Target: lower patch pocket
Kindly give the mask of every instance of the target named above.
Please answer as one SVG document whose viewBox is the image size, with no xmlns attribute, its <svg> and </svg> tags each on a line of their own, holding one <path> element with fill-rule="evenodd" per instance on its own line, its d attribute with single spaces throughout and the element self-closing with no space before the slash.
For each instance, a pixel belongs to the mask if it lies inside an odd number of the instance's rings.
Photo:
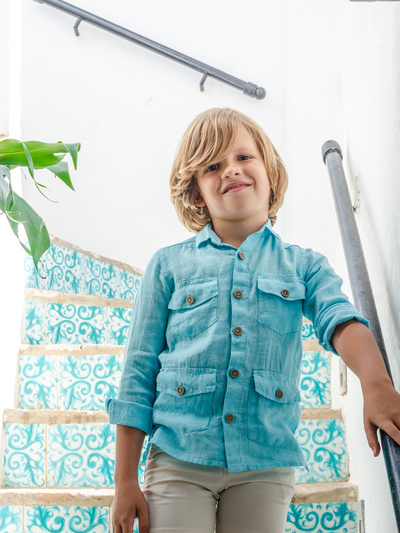
<svg viewBox="0 0 400 533">
<path fill-rule="evenodd" d="M 300 395 L 296 381 L 291 377 L 281 373 L 264 370 L 255 370 L 249 393 L 248 408 L 248 436 L 250 440 L 262 442 L 267 446 L 277 446 L 289 439 L 294 439 L 293 434 L 299 423 L 301 413 L 300 400 Z"/>
<path fill-rule="evenodd" d="M 178 433 L 182 434 L 208 429 L 213 413 L 213 400 L 216 387 L 216 369 L 208 368 L 166 368 L 162 369 L 157 377 L 157 396 L 153 406 L 153 423 L 159 425 L 173 428 Z"/>
</svg>

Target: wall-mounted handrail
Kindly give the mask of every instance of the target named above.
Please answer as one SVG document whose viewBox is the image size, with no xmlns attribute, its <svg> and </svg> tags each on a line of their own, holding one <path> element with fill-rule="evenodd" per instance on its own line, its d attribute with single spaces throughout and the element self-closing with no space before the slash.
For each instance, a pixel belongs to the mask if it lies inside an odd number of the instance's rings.
<svg viewBox="0 0 400 533">
<path fill-rule="evenodd" d="M 246 82 L 222 71 L 165 46 L 93 14 L 68 3 L 62 0 L 34 0 L 40 3 L 44 3 L 78 18 L 74 26 L 75 35 L 79 36 L 78 28 L 81 22 L 84 21 L 101 28 L 164 56 L 181 63 L 188 67 L 201 72 L 203 76 L 200 82 L 200 90 L 203 91 L 205 82 L 207 77 L 211 77 L 236 88 L 240 90 L 245 94 L 260 100 L 264 98 L 266 94 L 265 89 L 250 82 Z"/>
<path fill-rule="evenodd" d="M 374 336 L 385 363 L 387 371 L 393 382 L 389 363 L 375 304 L 374 298 L 363 251 L 351 201 L 342 164 L 342 153 L 339 144 L 334 141 L 326 141 L 322 148 L 323 161 L 327 166 L 334 198 L 350 281 L 355 304 L 359 310 L 370 323 L 370 329 Z M 380 430 L 382 446 L 392 497 L 398 531 L 400 532 L 400 446 L 384 432 Z"/>
</svg>

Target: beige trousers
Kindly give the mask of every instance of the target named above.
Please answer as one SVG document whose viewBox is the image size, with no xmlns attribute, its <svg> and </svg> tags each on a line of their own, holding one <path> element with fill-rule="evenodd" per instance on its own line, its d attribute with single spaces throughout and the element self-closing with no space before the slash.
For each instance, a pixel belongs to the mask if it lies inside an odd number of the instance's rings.
<svg viewBox="0 0 400 533">
<path fill-rule="evenodd" d="M 228 474 L 227 468 L 197 464 L 179 460 L 167 454 L 152 443 L 145 468 L 143 490 L 149 510 L 150 533 L 226 533 L 284 533 L 288 508 L 295 490 L 295 481 L 294 468 L 290 467 L 270 469 L 252 470 Z"/>
</svg>

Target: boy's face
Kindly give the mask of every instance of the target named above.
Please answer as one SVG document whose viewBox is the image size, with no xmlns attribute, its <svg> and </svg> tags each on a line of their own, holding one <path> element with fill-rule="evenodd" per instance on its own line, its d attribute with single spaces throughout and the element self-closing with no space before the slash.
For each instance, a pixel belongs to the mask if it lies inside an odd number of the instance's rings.
<svg viewBox="0 0 400 533">
<path fill-rule="evenodd" d="M 195 197 L 195 205 L 200 206 L 207 206 L 214 226 L 228 222 L 250 222 L 262 226 L 268 218 L 268 212 L 270 189 L 270 185 L 263 159 L 251 135 L 244 127 L 240 127 L 228 151 L 223 157 L 221 161 L 211 161 L 205 166 L 199 169 L 197 173 L 197 182 L 199 190 Z"/>
</svg>

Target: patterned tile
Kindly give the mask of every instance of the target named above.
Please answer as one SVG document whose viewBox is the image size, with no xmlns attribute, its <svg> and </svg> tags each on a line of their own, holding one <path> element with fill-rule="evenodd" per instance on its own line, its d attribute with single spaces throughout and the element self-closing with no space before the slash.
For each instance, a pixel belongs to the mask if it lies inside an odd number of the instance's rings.
<svg viewBox="0 0 400 533">
<path fill-rule="evenodd" d="M 41 275 L 45 276 L 45 280 L 38 276 L 33 264 L 32 258 L 28 255 L 25 261 L 25 267 L 26 279 L 25 283 L 27 287 L 50 290 L 72 294 L 81 294 L 83 289 L 82 268 L 83 257 L 80 253 L 65 247 L 51 243 L 50 247 L 43 256 L 40 271 Z"/>
<path fill-rule="evenodd" d="M 117 290 L 117 268 L 113 265 L 93 258 L 85 255 L 84 270 L 84 294 L 98 296 L 102 296 L 115 299 Z"/>
<path fill-rule="evenodd" d="M 56 360 L 55 356 L 20 356 L 19 363 L 19 370 L 18 405 L 19 409 L 47 409 L 52 410 L 57 409 L 56 384 Z"/>
<path fill-rule="evenodd" d="M 127 308 L 109 307 L 109 343 L 115 345 L 125 345 L 126 343 L 129 326 L 132 312 L 132 308 L 126 309 Z"/>
<path fill-rule="evenodd" d="M 44 425 L 38 424 L 29 424 L 25 425 L 12 423 L 5 423 L 5 435 L 6 442 L 4 456 L 4 466 L 3 483 L 6 488 L 17 487 L 45 487 L 45 429 Z"/>
<path fill-rule="evenodd" d="M 107 342 L 106 334 L 107 322 L 107 310 L 103 307 L 66 304 L 52 303 L 46 303 L 47 321 L 47 343 L 54 344 L 101 344 Z"/>
<path fill-rule="evenodd" d="M 16 506 L 0 506 L 0 533 L 22 533 L 23 529 L 22 521 L 23 514 L 22 507 Z"/>
<path fill-rule="evenodd" d="M 23 533 L 110 533 L 109 522 L 110 509 L 106 507 L 51 506 L 53 507 L 25 507 L 25 529 Z"/>
<path fill-rule="evenodd" d="M 71 424 L 48 426 L 48 487 L 93 487 L 104 488 L 113 486 L 113 481 L 115 454 L 115 426 L 108 424 L 87 424 L 83 425 Z"/>
<path fill-rule="evenodd" d="M 121 373 L 123 354 L 118 355 L 84 356 L 64 356 L 59 358 L 59 409 L 64 410 L 105 410 L 105 402 L 107 398 L 116 398 Z"/>
<path fill-rule="evenodd" d="M 313 325 L 311 324 L 304 324 L 303 322 L 302 329 L 302 340 L 318 340 L 315 334 Z"/>
<path fill-rule="evenodd" d="M 296 468 L 296 483 L 326 482 L 344 480 L 348 478 L 348 462 L 343 421 L 340 419 L 316 420 L 304 420 L 302 419 L 296 432 L 296 436 L 304 454 L 309 467 L 308 473 L 304 467 Z"/>
<path fill-rule="evenodd" d="M 304 352 L 302 362 L 300 386 L 302 409 L 309 408 L 329 408 L 331 404 L 330 360 L 330 352 L 316 351 L 314 352 Z"/>
<path fill-rule="evenodd" d="M 117 269 L 119 277 L 117 296 L 118 298 L 129 299 L 133 299 L 135 298 L 140 284 L 141 278 L 140 276 L 128 271 L 119 268 Z"/>
<path fill-rule="evenodd" d="M 301 504 L 291 505 L 289 509 L 285 533 L 313 532 L 318 533 L 332 532 L 337 533 L 358 533 L 357 514 L 357 502 L 339 502 L 337 503 L 325 503 Z"/>
<path fill-rule="evenodd" d="M 25 326 L 24 343 L 34 345 L 45 343 L 45 305 L 43 302 L 32 300 L 34 301 L 27 301 L 25 308 Z"/>
</svg>

